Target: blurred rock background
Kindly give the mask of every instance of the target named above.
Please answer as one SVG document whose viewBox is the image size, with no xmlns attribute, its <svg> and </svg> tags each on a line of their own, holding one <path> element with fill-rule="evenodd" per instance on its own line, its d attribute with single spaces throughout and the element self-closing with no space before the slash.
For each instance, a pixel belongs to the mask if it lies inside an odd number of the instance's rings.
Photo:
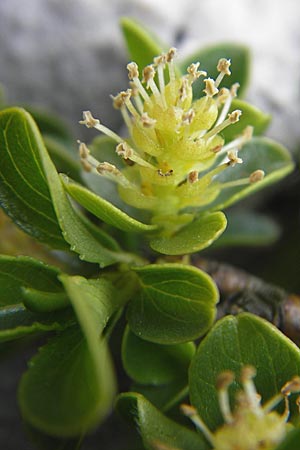
<svg viewBox="0 0 300 450">
<path fill-rule="evenodd" d="M 232 41 L 248 44 L 253 56 L 252 78 L 248 98 L 256 105 L 273 114 L 274 118 L 269 134 L 295 149 L 300 139 L 299 112 L 300 96 L 299 92 L 300 80 L 300 30 L 299 26 L 300 10 L 299 0 L 287 0 L 283 2 L 270 0 L 231 0 L 229 4 L 219 0 L 180 0 L 172 1 L 146 0 L 32 0 L 0 0 L 0 81 L 3 85 L 10 103 L 24 102 L 48 108 L 66 118 L 78 137 L 83 132 L 77 124 L 83 109 L 90 109 L 105 122 L 114 127 L 118 126 L 120 118 L 113 110 L 109 94 L 117 92 L 128 84 L 125 66 L 127 57 L 118 24 L 120 17 L 125 15 L 136 18 L 153 31 L 168 45 L 177 45 L 182 57 L 202 46 L 223 41 Z"/>
<path fill-rule="evenodd" d="M 52 0 L 0 0 L 0 80 L 9 104 L 28 104 L 42 107 L 60 115 L 67 121 L 74 134 L 74 140 L 81 137 L 87 131 L 78 125 L 83 110 L 90 109 L 106 124 L 116 129 L 121 125 L 121 118 L 112 107 L 110 96 L 127 86 L 127 75 L 125 66 L 128 59 L 118 24 L 120 17 L 129 16 L 137 19 L 159 36 L 163 43 L 178 46 L 182 58 L 202 46 L 224 41 L 242 43 L 248 45 L 252 54 L 252 76 L 247 99 L 274 117 L 268 134 L 281 142 L 297 154 L 300 145 L 300 50 L 300 0 L 233 0 L 226 2 L 219 0 Z M 299 180 L 291 180 L 275 190 L 275 195 L 263 208 L 287 219 L 282 224 L 288 230 L 279 246 L 267 251 L 234 252 L 233 262 L 238 263 L 243 258 L 244 266 L 255 271 L 287 288 L 296 289 L 299 283 Z M 7 450 L 33 450 L 33 446 L 27 439 L 21 425 L 15 394 L 18 380 L 32 351 L 31 347 L 15 357 L 8 351 L 14 349 L 13 345 L 1 351 L 0 394 L 0 448 Z M 114 418 L 84 443 L 83 450 L 135 450 L 122 423 Z M 287 268 L 283 276 L 282 265 Z"/>
</svg>

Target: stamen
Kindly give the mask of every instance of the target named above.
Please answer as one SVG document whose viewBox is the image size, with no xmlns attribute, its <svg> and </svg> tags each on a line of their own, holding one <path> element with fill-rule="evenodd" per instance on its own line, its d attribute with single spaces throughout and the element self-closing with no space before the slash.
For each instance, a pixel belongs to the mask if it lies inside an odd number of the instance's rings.
<svg viewBox="0 0 300 450">
<path fill-rule="evenodd" d="M 142 84 L 139 78 L 139 73 L 137 64 L 134 62 L 132 62 L 127 65 L 129 79 L 134 82 L 139 92 L 144 100 L 144 101 L 149 102 L 150 98 L 148 94 Z"/>
<path fill-rule="evenodd" d="M 156 72 L 153 65 L 147 65 L 143 70 L 143 78 L 142 82 L 146 83 L 147 88 L 150 88 L 156 99 L 156 100 L 161 102 L 161 96 L 158 88 L 154 80 L 154 79 Z"/>
<path fill-rule="evenodd" d="M 244 391 L 248 399 L 250 408 L 254 411 L 259 415 L 263 415 L 263 411 L 260 407 L 260 400 L 257 396 L 257 392 L 254 384 L 253 379 L 256 375 L 256 371 L 254 367 L 250 366 L 246 366 L 242 368 L 241 375 L 241 381 L 243 385 Z"/>
<path fill-rule="evenodd" d="M 104 163 L 98 163 L 96 170 L 100 175 L 121 185 L 126 188 L 134 188 L 135 186 L 127 180 L 127 179 L 120 170 L 116 168 L 116 166 L 107 162 L 102 162 Z"/>
<path fill-rule="evenodd" d="M 195 63 L 192 63 L 187 69 L 188 74 L 188 78 L 191 84 L 195 81 L 201 76 L 207 76 L 207 72 L 203 71 L 198 71 L 198 66 L 199 68 L 200 64 L 199 62 Z"/>
<path fill-rule="evenodd" d="M 234 151 L 232 150 L 227 153 L 227 158 L 228 156 L 230 166 L 234 167 L 236 164 L 240 164 L 243 163 L 243 160 L 237 156 L 237 151 Z"/>
<path fill-rule="evenodd" d="M 159 176 L 166 177 L 173 175 L 173 171 L 174 173 L 173 169 L 171 169 L 166 172 L 162 172 L 162 170 L 160 169 L 158 169 L 157 172 Z"/>
<path fill-rule="evenodd" d="M 231 124 L 236 123 L 239 119 L 242 113 L 243 112 L 239 110 L 235 110 L 230 114 L 228 114 L 228 119 L 227 119 L 221 123 L 216 125 L 209 131 L 205 134 L 204 138 L 207 139 L 212 137 L 219 133 L 225 128 Z"/>
<path fill-rule="evenodd" d="M 224 91 L 223 98 L 227 97 L 224 104 L 223 108 L 220 114 L 216 123 L 216 125 L 218 125 L 224 121 L 229 110 L 232 102 L 233 98 L 236 97 L 238 88 L 239 88 L 239 84 L 238 83 L 234 83 L 236 84 L 232 85 L 229 91 L 228 90 Z"/>
<path fill-rule="evenodd" d="M 156 119 L 154 119 L 150 118 L 147 112 L 146 112 L 141 115 L 141 120 L 143 127 L 148 128 L 153 128 L 157 122 Z"/>
<path fill-rule="evenodd" d="M 179 89 L 179 100 L 182 102 L 186 100 L 188 96 L 188 90 L 189 86 L 188 79 L 186 77 L 182 77 L 182 83 Z"/>
<path fill-rule="evenodd" d="M 183 112 L 182 119 L 182 125 L 190 125 L 195 116 L 195 112 L 192 108 L 190 109 L 184 113 Z"/>
<path fill-rule="evenodd" d="M 113 100 L 113 105 L 116 109 L 120 109 L 124 120 L 129 130 L 131 129 L 132 125 L 131 119 L 126 108 L 126 102 L 129 101 L 131 94 L 132 90 L 128 90 L 126 91 L 122 91 L 116 96 L 111 96 Z"/>
<path fill-rule="evenodd" d="M 187 177 L 188 182 L 192 184 L 198 181 L 198 171 L 194 170 L 190 172 Z"/>
<path fill-rule="evenodd" d="M 183 414 L 191 420 L 194 424 L 204 435 L 208 441 L 213 447 L 214 445 L 214 438 L 213 434 L 199 416 L 195 408 L 189 405 L 183 404 L 180 408 Z"/>
<path fill-rule="evenodd" d="M 175 57 L 177 53 L 177 49 L 175 47 L 171 47 L 173 48 L 170 48 L 166 55 L 166 60 L 168 64 L 170 81 L 172 83 L 174 82 L 176 77 L 175 75 L 174 62 L 173 62 Z"/>
<path fill-rule="evenodd" d="M 282 395 L 290 395 L 291 393 L 295 393 L 300 392 L 300 377 L 296 376 L 294 377 L 293 377 L 291 381 L 288 382 L 282 387 L 281 392 Z"/>
<path fill-rule="evenodd" d="M 223 79 L 225 75 L 231 75 L 229 68 L 231 64 L 231 61 L 224 58 L 221 58 L 218 63 L 217 68 L 218 71 L 220 72 L 215 82 L 215 86 L 218 87 Z"/>
<path fill-rule="evenodd" d="M 205 85 L 205 89 L 202 91 L 205 92 L 208 97 L 212 97 L 218 93 L 219 92 L 215 84 L 215 82 L 213 79 L 209 78 L 208 78 L 204 80 Z"/>
<path fill-rule="evenodd" d="M 120 156 L 126 160 L 128 159 L 135 162 L 141 166 L 150 168 L 156 171 L 156 167 L 146 161 L 137 154 L 126 142 L 121 142 L 116 148 L 116 153 Z"/>
<path fill-rule="evenodd" d="M 140 95 L 139 90 L 134 81 L 131 81 L 129 84 L 131 88 L 132 93 L 132 97 L 133 97 L 137 108 L 140 114 L 142 114 L 143 110 L 143 103 L 141 99 L 139 93 Z"/>
<path fill-rule="evenodd" d="M 247 126 L 243 131 L 241 136 L 238 137 L 223 147 L 222 152 L 223 153 L 225 153 L 232 149 L 241 149 L 243 145 L 247 142 L 251 140 L 253 133 L 253 127 L 251 126 Z"/>
<path fill-rule="evenodd" d="M 262 170 L 258 169 L 250 174 L 249 178 L 249 182 L 252 184 L 260 181 L 264 178 L 265 174 L 266 173 Z"/>
<path fill-rule="evenodd" d="M 225 422 L 229 424 L 233 422 L 233 416 L 230 408 L 228 388 L 234 380 L 234 376 L 233 372 L 229 371 L 224 371 L 217 377 L 216 387 L 218 391 L 219 403 L 221 412 L 225 421 Z"/>
<path fill-rule="evenodd" d="M 83 120 L 79 121 L 80 124 L 86 125 L 87 128 L 93 128 L 100 123 L 99 119 L 95 119 L 90 111 L 83 111 Z"/>
<path fill-rule="evenodd" d="M 164 69 L 166 64 L 167 58 L 166 53 L 154 58 L 154 63 L 157 68 L 159 87 L 164 108 L 167 108 L 166 100 L 164 95 L 165 93 L 165 86 L 164 73 Z"/>
<path fill-rule="evenodd" d="M 80 124 L 84 124 L 85 125 L 89 128 L 93 128 L 92 127 L 105 134 L 117 142 L 122 142 L 122 138 L 111 130 L 105 126 L 101 124 L 99 120 L 94 118 L 91 113 L 90 111 L 84 111 L 83 114 L 83 119 L 85 120 L 79 121 Z"/>
</svg>

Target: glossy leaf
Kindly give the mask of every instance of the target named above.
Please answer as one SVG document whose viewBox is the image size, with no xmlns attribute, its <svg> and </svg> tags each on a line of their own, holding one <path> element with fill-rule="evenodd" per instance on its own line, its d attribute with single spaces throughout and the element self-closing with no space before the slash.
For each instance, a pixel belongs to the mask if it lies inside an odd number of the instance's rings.
<svg viewBox="0 0 300 450">
<path fill-rule="evenodd" d="M 222 235 L 213 245 L 213 248 L 225 246 L 256 246 L 269 245 L 275 242 L 280 237 L 280 229 L 278 224 L 268 216 L 251 211 L 231 211 L 226 213 L 227 221 L 227 227 L 225 231 Z"/>
<path fill-rule="evenodd" d="M 60 272 L 57 268 L 45 264 L 32 258 L 24 256 L 16 257 L 1 255 L 0 258 L 0 306 L 11 305 L 24 302 L 24 293 L 23 288 L 30 288 L 47 293 L 59 294 L 65 292 L 62 285 L 58 278 Z"/>
<path fill-rule="evenodd" d="M 138 393 L 142 395 L 156 407 L 162 412 L 166 412 L 178 407 L 182 402 L 187 401 L 189 389 L 188 383 L 187 374 L 186 374 L 185 378 L 178 378 L 167 383 L 163 385 L 150 385 L 135 383 L 132 384 L 130 390 L 134 392 Z"/>
<path fill-rule="evenodd" d="M 214 212 L 216 213 L 202 215 L 191 223 L 181 229 L 172 236 L 153 238 L 150 242 L 151 248 L 157 252 L 169 255 L 181 255 L 196 252 L 209 246 L 222 234 L 226 227 L 226 218 L 222 212 Z"/>
<path fill-rule="evenodd" d="M 25 420 L 37 429 L 54 436 L 69 437 L 83 434 L 90 428 L 96 425 L 108 412 L 111 407 L 112 399 L 115 391 L 114 376 L 105 342 L 98 339 L 97 360 L 91 350 L 89 344 L 83 337 L 78 327 L 72 327 L 49 341 L 30 362 L 28 371 L 22 377 L 19 389 L 19 401 L 22 414 Z"/>
<path fill-rule="evenodd" d="M 294 376 L 300 374 L 300 349 L 275 327 L 265 320 L 248 313 L 244 313 L 237 316 L 228 316 L 218 322 L 200 344 L 193 360 L 190 370 L 190 396 L 192 404 L 196 407 L 203 420 L 213 430 L 223 422 L 219 408 L 215 384 L 218 374 L 225 370 L 231 370 L 239 377 L 241 366 L 250 365 L 256 367 L 257 375 L 254 380 L 258 392 L 262 397 L 262 403 L 279 393 L 282 386 Z M 292 396 L 290 400 L 292 415 L 297 413 L 295 401 Z M 235 383 L 231 392 L 232 396 L 240 386 Z"/>
<path fill-rule="evenodd" d="M 233 170 L 226 170 L 218 176 L 218 181 L 222 183 L 230 182 L 249 177 L 249 175 L 258 169 L 264 170 L 265 174 L 264 179 L 258 182 L 235 187 L 229 187 L 223 190 L 210 207 L 216 210 L 225 208 L 247 196 L 281 179 L 293 170 L 294 164 L 289 153 L 286 148 L 268 138 L 256 137 L 246 144 L 239 153 L 239 156 L 244 162 L 229 169 Z"/>
<path fill-rule="evenodd" d="M 179 450 L 207 450 L 209 447 L 200 434 L 182 426 L 171 420 L 165 416 L 140 394 L 130 393 L 121 394 L 118 398 L 117 405 L 117 409 L 124 417 L 128 418 L 136 425 L 141 436 L 146 450 L 152 450 L 155 448 L 167 448 Z"/>
<path fill-rule="evenodd" d="M 41 350 L 39 354 L 32 361 L 29 370 L 22 380 L 20 391 L 20 401 L 24 417 L 32 425 L 45 432 L 59 436 L 66 436 L 79 435 L 92 427 L 106 416 L 111 407 L 115 392 L 115 379 L 105 340 L 100 337 L 109 320 L 115 311 L 122 307 L 128 293 L 125 288 L 121 293 L 117 283 L 113 283 L 104 278 L 89 280 L 79 276 L 72 276 L 62 275 L 61 279 L 69 296 L 82 331 L 82 335 L 78 330 L 72 330 L 56 338 Z"/>
<path fill-rule="evenodd" d="M 0 342 L 5 342 L 21 338 L 25 336 L 53 331 L 60 331 L 71 326 L 75 323 L 75 317 L 69 309 L 61 311 L 58 311 L 46 314 L 40 314 L 29 311 L 21 304 L 15 304 L 0 308 Z"/>
<path fill-rule="evenodd" d="M 248 48 L 240 44 L 226 43 L 219 44 L 204 48 L 191 55 L 180 64 L 182 72 L 185 72 L 187 67 L 194 62 L 200 62 L 201 66 L 201 70 L 205 70 L 210 78 L 216 78 L 218 74 L 217 65 L 220 58 L 231 59 L 231 65 L 230 69 L 231 73 L 230 77 L 226 76 L 220 86 L 224 86 L 228 87 L 237 82 L 240 84 L 239 92 L 239 96 L 243 96 L 245 93 L 248 85 L 250 65 L 250 57 Z M 195 98 L 198 98 L 203 95 L 204 84 L 203 81 L 203 76 L 198 81 L 193 84 Z"/>
<path fill-rule="evenodd" d="M 78 184 L 73 182 L 68 177 L 63 177 L 63 183 L 68 193 L 82 206 L 97 217 L 109 224 L 124 231 L 135 232 L 152 232 L 158 229 L 156 225 L 148 225 L 138 221 L 128 215 L 104 199 L 95 194 L 91 191 Z"/>
<path fill-rule="evenodd" d="M 52 160 L 53 161 L 58 172 L 62 172 L 65 173 L 73 179 L 77 181 L 81 181 L 81 167 L 77 160 L 72 156 L 70 152 L 64 144 L 51 136 L 43 136 L 46 148 L 49 153 Z"/>
<path fill-rule="evenodd" d="M 27 233 L 39 240 L 55 248 L 66 249 L 66 244 L 63 239 L 61 231 L 53 206 L 40 155 L 40 145 L 36 138 L 37 130 L 31 118 L 23 109 L 11 108 L 0 112 L 0 154 L 1 158 L 0 175 L 0 202 L 2 207 L 15 223 Z"/>
<path fill-rule="evenodd" d="M 153 62 L 153 58 L 158 55 L 162 53 L 162 49 L 158 41 L 149 31 L 145 30 L 145 27 L 134 20 L 130 18 L 123 17 L 120 22 L 121 27 L 123 34 L 127 47 L 129 55 L 132 60 L 137 63 L 140 69 Z"/>
<path fill-rule="evenodd" d="M 138 337 L 157 344 L 177 344 L 192 340 L 206 333 L 214 321 L 216 310 L 215 304 L 218 300 L 218 292 L 214 283 L 208 275 L 196 268 L 179 264 L 167 264 L 161 265 L 157 264 L 135 268 L 139 280 L 140 288 L 134 295 L 129 305 L 127 314 L 130 328 Z"/>
<path fill-rule="evenodd" d="M 70 305 L 68 297 L 64 291 L 60 292 L 45 292 L 39 291 L 35 289 L 29 288 L 22 288 L 23 299 L 23 303 L 26 308 L 34 312 L 38 312 L 43 313 L 50 312 L 62 309 Z"/>
<path fill-rule="evenodd" d="M 66 122 L 64 122 L 62 118 L 50 113 L 46 110 L 26 105 L 25 109 L 28 111 L 33 118 L 42 134 L 46 136 L 50 136 L 53 138 L 58 139 L 62 142 L 67 143 L 71 145 L 73 141 L 71 134 L 68 129 L 68 126 Z"/>
<path fill-rule="evenodd" d="M 124 334 L 122 346 L 122 356 L 123 366 L 129 376 L 135 381 L 139 383 L 157 385 L 169 383 L 175 379 L 181 378 L 185 377 L 192 357 L 195 351 L 195 347 L 194 343 L 190 342 L 182 344 L 170 345 L 161 345 L 152 343 L 139 338 L 131 332 L 127 326 Z"/>
<path fill-rule="evenodd" d="M 242 114 L 239 121 L 223 130 L 222 134 L 226 141 L 227 142 L 242 134 L 243 130 L 248 126 L 253 126 L 253 135 L 260 135 L 265 132 L 271 120 L 271 116 L 264 113 L 256 107 L 242 100 L 238 99 L 233 99 L 229 112 L 236 110 L 241 110 Z"/>
</svg>

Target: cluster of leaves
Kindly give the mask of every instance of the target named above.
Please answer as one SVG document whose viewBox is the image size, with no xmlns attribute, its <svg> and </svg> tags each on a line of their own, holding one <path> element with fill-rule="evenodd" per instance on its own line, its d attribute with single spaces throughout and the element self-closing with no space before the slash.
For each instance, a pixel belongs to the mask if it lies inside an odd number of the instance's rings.
<svg viewBox="0 0 300 450">
<path fill-rule="evenodd" d="M 7 108 L 0 113 L 0 128 L 1 178 L 0 199 L 2 208 L 18 227 L 51 249 L 55 249 L 65 262 L 63 270 L 26 256 L 15 257 L 4 255 L 0 257 L 0 343 L 28 336 L 55 332 L 33 358 L 21 380 L 19 390 L 19 403 L 24 420 L 42 433 L 62 439 L 74 439 L 74 448 L 85 433 L 110 414 L 117 392 L 117 383 L 107 341 L 126 307 L 126 324 L 121 351 L 124 368 L 133 383 L 132 392 L 120 394 L 117 401 L 119 411 L 138 425 L 145 448 L 173 448 L 185 450 L 205 449 L 210 447 L 204 438 L 190 428 L 168 418 L 167 413 L 190 394 L 190 400 L 212 431 L 221 424 L 215 385 L 216 375 L 228 368 L 238 375 L 243 365 L 250 364 L 257 368 L 256 385 L 264 401 L 276 394 L 287 380 L 300 373 L 300 350 L 268 322 L 247 313 L 234 317 L 228 316 L 214 324 L 219 295 L 213 280 L 198 268 L 165 259 L 153 264 L 156 255 L 148 250 L 147 243 L 156 251 L 169 255 L 182 255 L 200 250 L 214 241 L 225 227 L 225 216 L 219 211 L 258 189 L 257 185 L 233 187 L 219 197 L 208 212 L 201 213 L 196 220 L 166 240 L 156 234 L 157 226 L 140 222 L 89 189 L 100 180 L 83 174 L 69 150 L 73 143 L 60 124 L 35 114 L 41 133 L 33 117 L 21 108 Z M 292 170 L 293 164 L 287 150 L 266 138 L 256 137 L 242 149 L 243 165 L 235 169 L 233 177 L 241 178 L 243 171 L 251 172 L 259 166 L 267 175 L 258 188 L 278 180 Z M 202 66 L 213 74 L 216 60 L 221 57 L 231 58 L 234 81 L 239 81 L 243 93 L 246 89 L 249 62 L 247 50 L 237 45 L 221 45 L 201 51 L 191 59 L 201 61 Z M 125 18 L 122 25 L 131 58 L 143 65 L 149 63 L 162 49 L 139 25 Z M 232 137 L 246 125 L 253 125 L 257 135 L 264 131 L 270 118 L 243 100 L 235 100 L 233 107 L 243 109 L 243 120 L 231 129 Z M 257 240 L 254 231 L 241 228 L 232 232 L 229 225 L 226 241 L 233 242 L 239 232 L 239 239 Z M 103 155 L 111 150 L 111 142 L 105 138 L 96 138 L 91 147 Z M 271 225 L 257 217 L 257 232 L 268 240 Z M 300 435 L 297 431 L 280 446 L 280 450 L 292 449 L 294 440 Z M 196 350 L 194 340 L 205 336 Z M 190 60 L 184 60 L 178 69 L 186 68 Z M 237 223 L 232 216 L 232 230 Z M 296 411 L 292 408 L 292 418 L 296 417 Z M 146 248 L 145 252 L 136 249 Z"/>
</svg>

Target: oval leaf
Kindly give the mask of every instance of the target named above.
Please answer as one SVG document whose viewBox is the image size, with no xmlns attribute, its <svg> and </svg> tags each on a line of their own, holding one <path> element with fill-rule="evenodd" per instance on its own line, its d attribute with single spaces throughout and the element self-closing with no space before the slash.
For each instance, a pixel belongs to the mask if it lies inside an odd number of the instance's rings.
<svg viewBox="0 0 300 450">
<path fill-rule="evenodd" d="M 216 310 L 216 304 L 218 300 L 218 292 L 211 278 L 203 272 L 195 268 L 178 264 L 168 264 L 160 265 L 156 264 L 134 269 L 139 277 L 140 289 L 133 297 L 129 305 L 127 313 L 130 329 L 139 337 L 148 341 L 160 344 L 175 344 L 190 341 L 206 333 L 214 321 Z"/>
<path fill-rule="evenodd" d="M 224 231 L 227 223 L 226 218 L 222 212 L 204 214 L 186 226 L 181 229 L 173 235 L 169 237 L 158 237 L 151 240 L 150 245 L 152 249 L 160 253 L 170 255 L 181 255 L 196 252 L 205 248 L 212 244 Z"/>
<path fill-rule="evenodd" d="M 231 65 L 230 69 L 231 73 L 231 77 L 226 77 L 221 84 L 221 86 L 230 86 L 234 83 L 238 82 L 240 84 L 239 93 L 240 96 L 244 95 L 248 86 L 250 63 L 250 56 L 248 48 L 242 45 L 230 43 L 226 44 L 222 43 L 201 49 L 184 60 L 180 65 L 182 72 L 185 72 L 187 67 L 192 63 L 200 61 L 201 65 L 201 69 L 207 71 L 208 76 L 215 79 L 218 76 L 217 65 L 220 58 L 231 59 Z M 195 98 L 199 98 L 202 94 L 204 88 L 203 77 L 193 84 L 193 89 Z"/>
<path fill-rule="evenodd" d="M 37 429 L 54 436 L 70 437 L 86 433 L 88 429 L 96 425 L 110 410 L 113 396 L 115 391 L 114 376 L 108 352 L 104 341 L 98 340 L 97 359 L 91 350 L 88 343 L 83 337 L 78 327 L 72 327 L 49 341 L 30 362 L 28 371 L 23 375 L 19 388 L 19 401 L 22 414 L 25 420 Z"/>
<path fill-rule="evenodd" d="M 279 180 L 288 174 L 293 170 L 294 166 L 291 156 L 286 148 L 268 138 L 255 137 L 243 147 L 239 154 L 243 161 L 243 163 L 224 171 L 218 176 L 217 181 L 223 183 L 230 182 L 244 178 L 248 178 L 250 174 L 259 169 L 263 170 L 266 173 L 264 179 L 255 183 L 223 189 L 219 195 L 209 208 L 214 210 L 223 209 L 251 194 Z"/>
<path fill-rule="evenodd" d="M 117 405 L 117 409 L 124 417 L 128 418 L 137 426 L 138 430 L 141 435 L 145 449 L 150 450 L 161 448 L 180 450 L 207 450 L 209 447 L 201 435 L 186 428 L 169 419 L 165 416 L 148 401 L 142 395 L 130 392 L 130 393 L 121 394 L 118 398 Z"/>
<path fill-rule="evenodd" d="M 0 258 L 0 306 L 21 303 L 25 300 L 23 288 L 31 288 L 42 292 L 58 294 L 65 293 L 61 282 L 57 279 L 60 272 L 57 268 L 48 265 L 32 258 L 23 256 L 16 257 L 1 255 Z"/>
<path fill-rule="evenodd" d="M 153 62 L 153 58 L 158 55 L 162 53 L 162 47 L 158 44 L 158 39 L 153 37 L 153 36 L 150 32 L 146 31 L 144 26 L 139 24 L 138 22 L 130 18 L 123 17 L 120 22 L 121 27 L 123 34 L 127 47 L 130 58 L 137 63 L 140 69 Z"/>
<path fill-rule="evenodd" d="M 195 347 L 194 343 L 190 342 L 182 344 L 170 345 L 162 345 L 151 343 L 139 338 L 131 332 L 127 326 L 124 335 L 122 345 L 122 359 L 124 368 L 129 376 L 135 381 L 139 383 L 146 384 L 157 385 L 169 383 L 176 379 L 185 377 L 192 357 L 195 351 Z"/>
<path fill-rule="evenodd" d="M 70 309 L 46 314 L 40 314 L 29 311 L 21 304 L 16 304 L 0 308 L 0 342 L 6 342 L 21 338 L 27 335 L 38 334 L 53 331 L 60 331 L 71 326 L 75 323 L 75 318 Z"/>
<path fill-rule="evenodd" d="M 106 200 L 100 197 L 89 190 L 67 178 L 65 175 L 62 179 L 65 187 L 67 191 L 71 196 L 74 199 L 82 206 L 97 217 L 109 224 L 124 231 L 135 232 L 152 232 L 158 229 L 158 227 L 154 225 L 148 225 L 138 221 L 116 207 Z"/>
<path fill-rule="evenodd" d="M 0 154 L 1 158 L 0 175 L 0 198 L 1 206 L 17 225 L 27 233 L 39 240 L 55 248 L 66 249 L 66 244 L 63 238 L 52 203 L 51 195 L 47 183 L 43 166 L 41 160 L 38 143 L 36 139 L 36 130 L 31 126 L 28 114 L 23 110 L 16 108 L 11 108 L 0 112 Z"/>
<path fill-rule="evenodd" d="M 121 291 L 106 279 L 88 280 L 82 277 L 62 275 L 61 278 L 77 316 L 83 335 L 77 330 L 71 330 L 56 338 L 44 347 L 36 357 L 32 360 L 29 371 L 22 378 L 19 396 L 24 417 L 30 424 L 45 432 L 59 436 L 69 436 L 81 434 L 104 418 L 111 408 L 115 392 L 115 378 L 105 341 L 100 337 L 111 316 L 117 309 L 121 308 L 128 294 L 126 290 Z"/>
<path fill-rule="evenodd" d="M 300 374 L 300 349 L 275 327 L 265 320 L 248 313 L 243 313 L 237 316 L 228 316 L 218 322 L 200 344 L 193 360 L 190 370 L 190 395 L 192 404 L 196 407 L 201 417 L 210 429 L 214 429 L 223 423 L 220 411 L 215 384 L 218 375 L 225 370 L 233 370 L 238 380 L 242 365 L 253 365 L 257 370 L 257 375 L 254 381 L 258 392 L 262 397 L 262 403 L 279 393 L 282 386 L 294 376 Z M 299 414 L 296 410 L 296 404 L 291 401 L 291 409 L 293 414 Z M 237 390 L 238 387 L 236 383 L 231 393 Z"/>
</svg>

